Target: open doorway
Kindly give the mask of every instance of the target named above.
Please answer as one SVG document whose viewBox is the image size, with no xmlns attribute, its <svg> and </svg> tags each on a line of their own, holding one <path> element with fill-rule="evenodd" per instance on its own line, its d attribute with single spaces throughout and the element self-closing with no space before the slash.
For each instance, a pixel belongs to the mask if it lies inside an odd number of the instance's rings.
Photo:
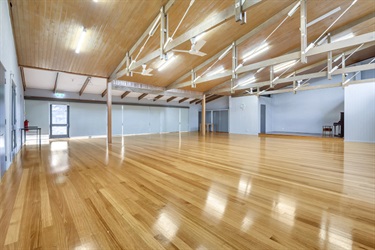
<svg viewBox="0 0 375 250">
<path fill-rule="evenodd" d="M 68 138 L 69 136 L 69 105 L 63 104 L 51 104 L 50 107 L 50 138 Z"/>
</svg>

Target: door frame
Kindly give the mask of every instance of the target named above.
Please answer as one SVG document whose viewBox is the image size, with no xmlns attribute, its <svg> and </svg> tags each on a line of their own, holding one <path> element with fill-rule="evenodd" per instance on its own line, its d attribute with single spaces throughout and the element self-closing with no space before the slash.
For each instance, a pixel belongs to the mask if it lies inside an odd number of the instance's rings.
<svg viewBox="0 0 375 250">
<path fill-rule="evenodd" d="M 70 106 L 69 104 L 51 103 L 50 106 L 50 124 L 49 129 L 50 133 L 49 134 L 49 138 L 53 139 L 58 138 L 69 138 L 70 134 Z M 63 105 L 67 106 L 67 124 L 52 124 L 52 106 L 54 105 Z M 65 135 L 53 135 L 52 132 L 52 127 L 67 127 L 67 134 Z"/>
</svg>

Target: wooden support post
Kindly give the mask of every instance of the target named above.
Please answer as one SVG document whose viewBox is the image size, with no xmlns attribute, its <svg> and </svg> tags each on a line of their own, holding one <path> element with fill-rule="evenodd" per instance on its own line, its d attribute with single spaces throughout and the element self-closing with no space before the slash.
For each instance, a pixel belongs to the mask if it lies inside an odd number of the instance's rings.
<svg viewBox="0 0 375 250">
<path fill-rule="evenodd" d="M 107 143 L 110 144 L 112 143 L 112 82 L 108 82 L 108 79 L 107 82 Z"/>
<path fill-rule="evenodd" d="M 201 121 L 201 133 L 204 137 L 205 136 L 206 124 L 206 96 L 204 93 L 202 99 L 201 105 L 202 104 Z"/>
</svg>

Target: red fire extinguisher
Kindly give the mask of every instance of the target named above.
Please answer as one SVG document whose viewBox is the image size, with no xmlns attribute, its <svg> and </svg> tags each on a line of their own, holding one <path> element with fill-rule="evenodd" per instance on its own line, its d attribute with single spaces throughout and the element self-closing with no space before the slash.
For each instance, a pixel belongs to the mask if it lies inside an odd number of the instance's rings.
<svg viewBox="0 0 375 250">
<path fill-rule="evenodd" d="M 30 121 L 26 120 L 24 122 L 24 127 L 26 130 L 27 131 L 29 130 L 27 129 L 29 126 L 29 122 Z"/>
</svg>

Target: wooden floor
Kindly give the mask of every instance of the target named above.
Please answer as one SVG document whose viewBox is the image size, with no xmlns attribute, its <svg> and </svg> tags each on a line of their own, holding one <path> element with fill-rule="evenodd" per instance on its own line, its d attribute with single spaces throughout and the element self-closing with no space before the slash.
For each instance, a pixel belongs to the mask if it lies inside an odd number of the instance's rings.
<svg viewBox="0 0 375 250">
<path fill-rule="evenodd" d="M 2 180 L 0 188 L 0 249 L 56 248 L 63 249 L 268 249 L 375 249 L 375 144 L 345 143 L 341 141 L 294 140 L 278 138 L 262 138 L 244 135 L 210 134 L 201 138 L 195 133 L 155 135 L 133 136 L 114 139 L 114 143 L 107 148 L 104 139 L 88 139 L 51 142 L 40 147 L 29 145 L 22 148 L 15 161 Z"/>
</svg>

